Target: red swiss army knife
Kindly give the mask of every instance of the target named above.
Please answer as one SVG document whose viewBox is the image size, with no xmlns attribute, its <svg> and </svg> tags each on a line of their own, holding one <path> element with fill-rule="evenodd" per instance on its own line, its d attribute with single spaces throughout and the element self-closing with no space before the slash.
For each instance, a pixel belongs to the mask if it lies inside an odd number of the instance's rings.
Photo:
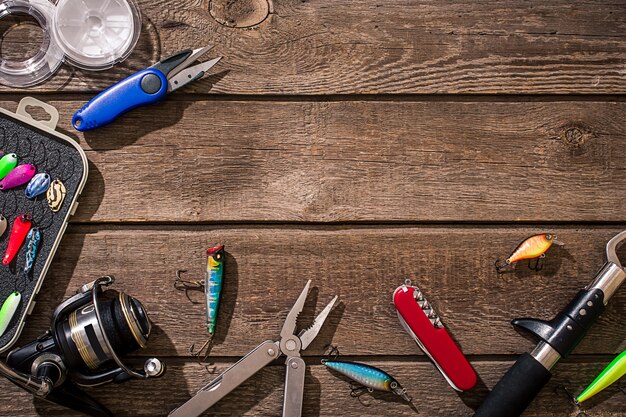
<svg viewBox="0 0 626 417">
<path fill-rule="evenodd" d="M 444 327 L 439 317 L 419 289 L 411 285 L 412 281 L 408 280 L 394 291 L 393 300 L 401 323 L 404 328 L 413 338 L 420 348 L 427 354 L 437 367 L 449 384 L 457 391 L 465 391 L 475 387 L 477 380 L 477 375 L 458 346 Z"/>
</svg>

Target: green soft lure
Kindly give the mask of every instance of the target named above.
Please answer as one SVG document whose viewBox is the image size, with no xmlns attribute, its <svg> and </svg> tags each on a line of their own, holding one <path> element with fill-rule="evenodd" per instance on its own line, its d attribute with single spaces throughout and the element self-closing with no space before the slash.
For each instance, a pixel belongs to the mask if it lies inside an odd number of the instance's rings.
<svg viewBox="0 0 626 417">
<path fill-rule="evenodd" d="M 6 331 L 14 315 L 17 310 L 21 300 L 21 294 L 16 291 L 9 295 L 2 305 L 0 309 L 0 336 L 2 336 Z"/>
<path fill-rule="evenodd" d="M 576 403 L 581 403 L 589 399 L 603 390 L 618 380 L 626 374 L 626 349 L 612 361 L 598 376 L 576 399 Z"/>
<path fill-rule="evenodd" d="M 7 154 L 0 158 L 0 180 L 7 176 L 17 165 L 18 161 L 17 155 L 14 153 L 10 153 L 12 154 Z"/>
</svg>

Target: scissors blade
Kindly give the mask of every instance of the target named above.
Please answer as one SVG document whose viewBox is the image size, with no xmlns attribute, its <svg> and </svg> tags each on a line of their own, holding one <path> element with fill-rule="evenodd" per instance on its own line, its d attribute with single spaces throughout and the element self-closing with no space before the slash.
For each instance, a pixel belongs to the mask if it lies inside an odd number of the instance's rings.
<svg viewBox="0 0 626 417">
<path fill-rule="evenodd" d="M 311 280 L 308 281 L 301 293 L 288 314 L 286 318 L 280 334 L 281 338 L 284 339 L 291 337 L 295 334 L 295 331 L 297 323 L 297 319 L 299 315 L 302 311 L 309 291 Z"/>
<path fill-rule="evenodd" d="M 339 296 L 335 296 L 318 315 L 315 319 L 312 325 L 307 329 L 300 332 L 299 337 L 301 341 L 302 350 L 306 349 L 315 338 L 318 334 L 325 321 L 333 307 Z"/>
<path fill-rule="evenodd" d="M 207 71 L 220 61 L 223 57 L 219 57 L 214 59 L 207 61 L 181 71 L 175 76 L 168 79 L 168 92 L 174 91 L 186 85 L 191 82 L 196 80 L 204 76 L 205 72 Z"/>
<path fill-rule="evenodd" d="M 205 47 L 192 50 L 190 55 L 167 74 L 169 80 L 185 69 L 194 62 L 198 60 L 202 56 L 206 54 L 206 53 L 214 47 L 210 45 Z"/>
</svg>

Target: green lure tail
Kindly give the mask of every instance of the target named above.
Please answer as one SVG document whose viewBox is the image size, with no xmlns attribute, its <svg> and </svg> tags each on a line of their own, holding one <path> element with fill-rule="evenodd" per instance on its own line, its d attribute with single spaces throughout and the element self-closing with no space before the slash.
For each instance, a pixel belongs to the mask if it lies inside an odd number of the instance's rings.
<svg viewBox="0 0 626 417">
<path fill-rule="evenodd" d="M 14 315 L 17 310 L 21 300 L 21 294 L 16 291 L 9 295 L 2 305 L 0 309 L 0 336 L 2 336 L 6 331 Z"/>
<path fill-rule="evenodd" d="M 581 403 L 589 399 L 603 390 L 618 380 L 626 374 L 626 349 L 612 361 L 598 376 L 576 399 L 576 403 Z"/>
</svg>

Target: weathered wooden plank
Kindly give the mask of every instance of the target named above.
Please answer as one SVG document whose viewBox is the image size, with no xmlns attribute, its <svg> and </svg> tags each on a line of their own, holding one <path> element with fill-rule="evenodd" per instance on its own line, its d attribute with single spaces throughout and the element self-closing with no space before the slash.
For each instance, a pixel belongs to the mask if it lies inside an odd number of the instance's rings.
<svg viewBox="0 0 626 417">
<path fill-rule="evenodd" d="M 314 290 L 301 317 L 304 327 L 312 322 L 314 316 L 336 293 L 341 304 L 333 311 L 318 337 L 304 353 L 319 356 L 331 341 L 346 355 L 421 355 L 420 350 L 400 326 L 391 299 L 392 291 L 410 277 L 422 289 L 467 354 L 515 354 L 530 350 L 536 344 L 519 335 L 508 322 L 515 317 L 551 318 L 592 278 L 605 261 L 604 245 L 620 229 L 549 227 L 567 245 L 550 249 L 544 268 L 540 273 L 533 273 L 523 264 L 512 274 L 497 275 L 493 265 L 496 257 L 506 257 L 524 237 L 547 229 L 492 227 L 468 228 L 429 227 L 425 228 L 293 228 L 169 228 L 165 230 L 102 230 L 73 227 L 63 240 L 22 340 L 31 340 L 43 332 L 56 305 L 83 284 L 101 275 L 112 274 L 118 278 L 115 288 L 137 296 L 145 305 L 154 324 L 154 331 L 145 355 L 187 355 L 191 343 L 202 343 L 207 338 L 201 292 L 189 296 L 200 304 L 193 304 L 173 287 L 176 269 L 188 269 L 187 278 L 202 279 L 205 260 L 204 249 L 218 242 L 225 243 L 227 251 L 225 285 L 217 333 L 211 354 L 219 356 L 241 356 L 262 341 L 278 337 L 285 316 L 308 279 L 313 279 Z M 623 330 L 626 325 L 626 291 L 620 291 L 575 353 L 613 354 L 624 348 Z M 626 260 L 626 246 L 619 253 Z"/>
<path fill-rule="evenodd" d="M 78 136 L 91 162 L 90 175 L 77 217 L 81 221 L 150 221 L 177 222 L 272 221 L 625 221 L 626 196 L 618 190 L 626 189 L 626 131 L 622 122 L 626 117 L 626 102 L 497 102 L 289 102 L 171 101 L 159 105 L 137 110 L 108 127 Z M 83 103 L 53 100 L 61 112 L 61 128 L 73 131 L 69 124 L 72 114 Z M 11 109 L 15 104 L 3 101 L 2 105 Z"/>
<path fill-rule="evenodd" d="M 393 374 L 413 397 L 413 407 L 392 394 L 378 393 L 361 397 L 366 406 L 349 395 L 350 389 L 347 381 L 336 377 L 320 365 L 310 364 L 306 375 L 303 408 L 303 416 L 379 416 L 383 415 L 406 416 L 422 415 L 431 416 L 472 416 L 472 408 L 477 405 L 487 389 L 484 385 L 471 392 L 458 394 L 450 388 L 432 365 L 423 363 L 373 361 L 369 363 Z M 200 364 L 175 362 L 168 364 L 167 374 L 157 381 L 133 381 L 120 385 L 111 385 L 88 391 L 113 411 L 116 416 L 146 416 L 165 415 L 188 399 L 200 387 L 224 369 L 226 364 L 218 363 L 212 370 L 216 373 L 211 375 Z M 247 415 L 252 416 L 281 416 L 284 379 L 284 366 L 269 366 L 213 407 L 204 415 L 219 416 Z M 580 411 L 559 387 L 564 384 L 571 392 L 578 393 L 600 372 L 605 363 L 559 363 L 551 380 L 523 416 L 577 416 Z M 0 380 L 0 393 L 1 409 L 6 415 L 33 416 L 78 416 L 75 412 L 38 400 L 4 380 Z M 614 385 L 587 404 L 585 410 L 588 416 L 616 416 L 623 415 L 625 401 L 624 394 Z M 480 362 L 472 362 L 486 386 L 491 387 L 513 362 Z"/>
<path fill-rule="evenodd" d="M 626 92 L 623 61 L 626 48 L 626 8 L 624 2 L 590 1 L 573 5 L 567 1 L 535 1 L 528 3 L 488 1 L 480 2 L 394 0 L 381 3 L 377 1 L 289 0 L 274 1 L 270 8 L 265 0 L 230 2 L 223 0 L 212 1 L 140 0 L 139 5 L 143 14 L 144 28 L 137 49 L 126 62 L 104 72 L 90 72 L 63 66 L 59 73 L 34 91 L 98 91 L 166 55 L 184 48 L 215 44 L 214 56 L 226 57 L 208 80 L 196 83 L 187 90 L 200 93 L 257 94 L 329 94 L 428 93 L 617 94 Z M 3 55 L 11 45 L 3 42 Z"/>
</svg>

